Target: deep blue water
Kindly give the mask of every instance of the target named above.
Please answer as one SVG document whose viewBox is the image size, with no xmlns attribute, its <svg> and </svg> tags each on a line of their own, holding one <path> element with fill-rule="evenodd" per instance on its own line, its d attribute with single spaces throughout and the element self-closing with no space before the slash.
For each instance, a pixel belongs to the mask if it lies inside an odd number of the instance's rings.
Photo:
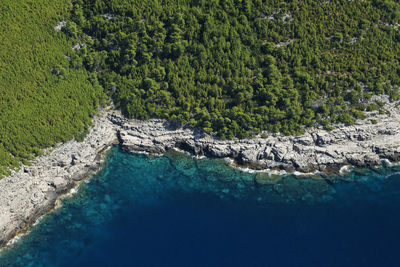
<svg viewBox="0 0 400 267">
<path fill-rule="evenodd" d="M 286 176 L 274 184 L 260 186 L 254 183 L 256 174 L 245 173 L 228 166 L 222 160 L 196 159 L 173 152 L 161 157 L 126 154 L 114 149 L 104 170 L 82 186 L 76 194 L 63 200 L 63 206 L 44 218 L 24 237 L 16 245 L 0 252 L 0 266 L 258 266 L 400 266 L 400 177 L 396 169 L 362 170 L 332 181 Z"/>
</svg>

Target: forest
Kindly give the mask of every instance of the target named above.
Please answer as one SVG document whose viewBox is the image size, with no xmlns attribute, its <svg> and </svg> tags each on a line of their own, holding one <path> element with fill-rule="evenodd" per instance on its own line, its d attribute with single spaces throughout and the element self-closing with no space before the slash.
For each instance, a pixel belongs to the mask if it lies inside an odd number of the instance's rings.
<svg viewBox="0 0 400 267">
<path fill-rule="evenodd" d="M 381 110 L 383 103 L 371 101 L 373 95 L 388 94 L 393 101 L 399 99 L 400 72 L 400 34 L 399 29 L 400 5 L 397 1 L 383 0 L 342 0 L 334 1 L 304 0 L 270 1 L 254 0 L 74 0 L 69 23 L 65 30 L 66 34 L 79 41 L 82 46 L 71 59 L 71 64 L 78 69 L 83 68 L 98 75 L 99 82 L 126 116 L 139 119 L 162 118 L 200 127 L 223 138 L 248 137 L 265 130 L 291 135 L 303 133 L 305 126 L 322 125 L 329 130 L 336 123 L 353 124 L 354 120 L 365 118 L 365 111 Z"/>
<path fill-rule="evenodd" d="M 378 110 L 384 112 L 384 103 L 372 100 L 374 95 L 389 95 L 391 101 L 400 99 L 400 23 L 400 2 L 391 0 L 343 0 L 331 1 L 309 0 L 167 0 L 17 0 L 1 0 L 0 8 L 0 176 L 42 153 L 43 149 L 74 138 L 81 139 L 87 131 L 97 108 L 108 96 L 127 117 L 140 119 L 161 118 L 201 128 L 224 139 L 250 137 L 265 130 L 286 135 L 301 134 L 306 127 L 321 125 L 329 130 L 340 122 L 350 126 L 357 119 L 364 119 L 366 111 Z M 66 23 L 60 32 L 54 27 L 62 21 Z"/>
<path fill-rule="evenodd" d="M 26 163 L 36 155 L 43 153 L 42 149 L 73 138 L 81 138 L 90 125 L 92 115 L 96 112 L 98 103 L 104 99 L 104 93 L 94 76 L 84 69 L 70 68 L 68 54 L 72 54 L 72 48 L 75 41 L 62 32 L 57 33 L 54 28 L 60 21 L 68 18 L 71 7 L 69 1 L 61 0 L 42 0 L 38 1 L 22 0 L 0 0 L 0 7 L 0 173 L 0 177 L 5 174 L 9 174 L 10 169 L 18 167 L 21 161 Z"/>
</svg>

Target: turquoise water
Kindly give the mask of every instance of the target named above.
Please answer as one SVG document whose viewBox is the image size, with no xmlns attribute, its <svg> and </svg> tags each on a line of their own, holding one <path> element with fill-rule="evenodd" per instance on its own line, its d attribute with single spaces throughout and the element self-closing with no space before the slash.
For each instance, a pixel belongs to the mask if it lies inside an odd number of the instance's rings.
<svg viewBox="0 0 400 267">
<path fill-rule="evenodd" d="M 331 180 L 304 178 L 289 175 L 269 185 L 264 174 L 246 173 L 228 166 L 223 160 L 195 159 L 173 151 L 159 158 L 142 154 L 129 155 L 114 148 L 104 170 L 82 185 L 77 193 L 64 199 L 62 207 L 44 218 L 25 236 L 15 245 L 0 252 L 0 266 L 324 266 L 400 266 L 400 257 L 398 253 L 400 233 L 400 176 L 395 169 L 360 170 L 340 179 Z M 254 182 L 256 178 L 266 185 L 261 185 Z"/>
</svg>

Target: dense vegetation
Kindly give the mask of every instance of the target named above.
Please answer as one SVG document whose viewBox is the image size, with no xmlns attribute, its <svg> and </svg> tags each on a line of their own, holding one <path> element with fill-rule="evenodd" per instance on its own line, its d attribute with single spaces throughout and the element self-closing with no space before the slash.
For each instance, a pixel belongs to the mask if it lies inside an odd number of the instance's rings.
<svg viewBox="0 0 400 267">
<path fill-rule="evenodd" d="M 330 1 L 308 0 L 267 1 L 257 0 L 71 0 L 1 0 L 0 8 L 0 175 L 7 173 L 8 169 L 41 153 L 41 149 L 75 137 L 80 138 L 87 128 L 98 104 L 104 97 L 100 84 L 128 117 L 143 119 L 159 117 L 199 126 L 224 138 L 243 137 L 266 130 L 290 134 L 301 133 L 305 125 L 322 124 L 328 129 L 332 123 L 341 122 L 351 125 L 355 118 L 363 118 L 365 110 L 381 109 L 382 103 L 370 101 L 372 95 L 387 94 L 393 99 L 399 99 L 400 73 L 400 33 L 399 29 L 400 3 L 392 0 L 348 0 Z M 69 20 L 62 32 L 55 32 L 54 27 L 61 20 Z"/>
<path fill-rule="evenodd" d="M 0 0 L 0 7 L 0 171 L 0 175 L 8 173 L 8 167 L 17 167 L 21 160 L 25 162 L 33 156 L 41 153 L 41 149 L 81 135 L 91 122 L 90 115 L 95 113 L 97 104 L 103 94 L 99 85 L 93 79 L 93 84 L 88 81 L 89 77 L 86 70 L 69 68 L 70 63 L 66 55 L 71 54 L 74 41 L 63 33 L 57 33 L 54 28 L 68 13 L 71 4 L 66 0 L 40 0 L 36 1 L 22 0 Z"/>
<path fill-rule="evenodd" d="M 389 94 L 393 100 L 399 98 L 400 72 L 400 34 L 399 29 L 400 5 L 397 1 L 383 0 L 342 0 L 338 1 L 302 0 L 277 1 L 243 0 L 73 0 L 72 19 L 65 31 L 87 46 L 79 50 L 73 59 L 73 64 L 99 74 L 99 81 L 127 116 L 142 119 L 157 117 L 172 119 L 202 127 L 207 131 L 213 131 L 223 138 L 245 137 L 264 129 L 286 134 L 301 133 L 304 126 L 320 123 L 329 128 L 332 121 L 352 124 L 354 119 L 364 117 L 363 111 L 377 109 L 380 103 L 370 103 L 371 96 L 377 94 Z"/>
</svg>

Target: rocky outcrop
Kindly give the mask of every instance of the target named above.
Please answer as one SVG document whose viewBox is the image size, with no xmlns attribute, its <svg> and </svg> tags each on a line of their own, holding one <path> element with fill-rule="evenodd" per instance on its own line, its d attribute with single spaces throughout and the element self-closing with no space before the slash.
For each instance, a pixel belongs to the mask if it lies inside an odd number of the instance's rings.
<svg viewBox="0 0 400 267">
<path fill-rule="evenodd" d="M 124 150 L 132 152 L 143 151 L 154 153 L 163 153 L 175 147 L 189 152 L 195 155 L 202 155 L 214 157 L 229 157 L 234 159 L 238 164 L 257 169 L 282 169 L 290 172 L 297 171 L 309 173 L 316 170 L 326 172 L 337 172 L 343 165 L 351 165 L 359 167 L 380 165 L 382 160 L 400 161 L 400 114 L 395 102 L 387 105 L 387 109 L 390 114 L 370 114 L 369 119 L 358 121 L 352 126 L 339 126 L 331 132 L 316 128 L 308 129 L 306 133 L 300 136 L 270 136 L 266 138 L 259 136 L 251 139 L 239 140 L 221 140 L 211 136 L 198 129 L 187 127 L 178 127 L 163 120 L 155 119 L 147 121 L 127 120 L 117 113 L 110 113 L 108 119 L 119 127 L 118 134 L 121 146 Z"/>
<path fill-rule="evenodd" d="M 233 158 L 237 163 L 256 169 L 281 169 L 289 172 L 298 171 L 308 173 L 317 170 L 325 172 L 337 172 L 343 165 L 366 166 L 380 165 L 382 160 L 400 161 L 400 109 L 396 102 L 386 105 L 390 115 L 370 114 L 374 120 L 359 121 L 353 126 L 338 126 L 331 132 L 316 128 L 308 129 L 304 135 L 294 136 L 269 135 L 266 139 L 259 136 L 251 139 L 239 140 L 221 140 L 205 133 L 201 130 L 157 119 L 146 121 L 128 120 L 116 111 L 103 111 L 94 120 L 94 125 L 83 142 L 70 141 L 57 147 L 34 160 L 31 166 L 24 166 L 10 176 L 0 180 L 0 247 L 6 245 L 9 239 L 28 228 L 36 219 L 53 208 L 58 197 L 68 191 L 80 180 L 90 175 L 101 167 L 102 153 L 114 143 L 119 143 L 123 150 L 133 152 L 163 153 L 176 147 L 196 155 Z M 256 179 L 259 184 L 271 183 L 271 179 L 258 174 Z"/>
<path fill-rule="evenodd" d="M 70 141 L 57 147 L 34 160 L 31 166 L 24 166 L 18 171 L 12 173 L 11 175 L 0 180 L 0 247 L 7 244 L 8 240 L 17 234 L 26 230 L 37 218 L 46 213 L 54 207 L 57 198 L 68 191 L 80 180 L 90 175 L 101 167 L 102 157 L 102 153 L 109 148 L 111 144 L 117 142 L 116 134 L 116 129 L 107 118 L 105 111 L 94 119 L 94 125 L 89 133 L 83 142 Z"/>
</svg>

